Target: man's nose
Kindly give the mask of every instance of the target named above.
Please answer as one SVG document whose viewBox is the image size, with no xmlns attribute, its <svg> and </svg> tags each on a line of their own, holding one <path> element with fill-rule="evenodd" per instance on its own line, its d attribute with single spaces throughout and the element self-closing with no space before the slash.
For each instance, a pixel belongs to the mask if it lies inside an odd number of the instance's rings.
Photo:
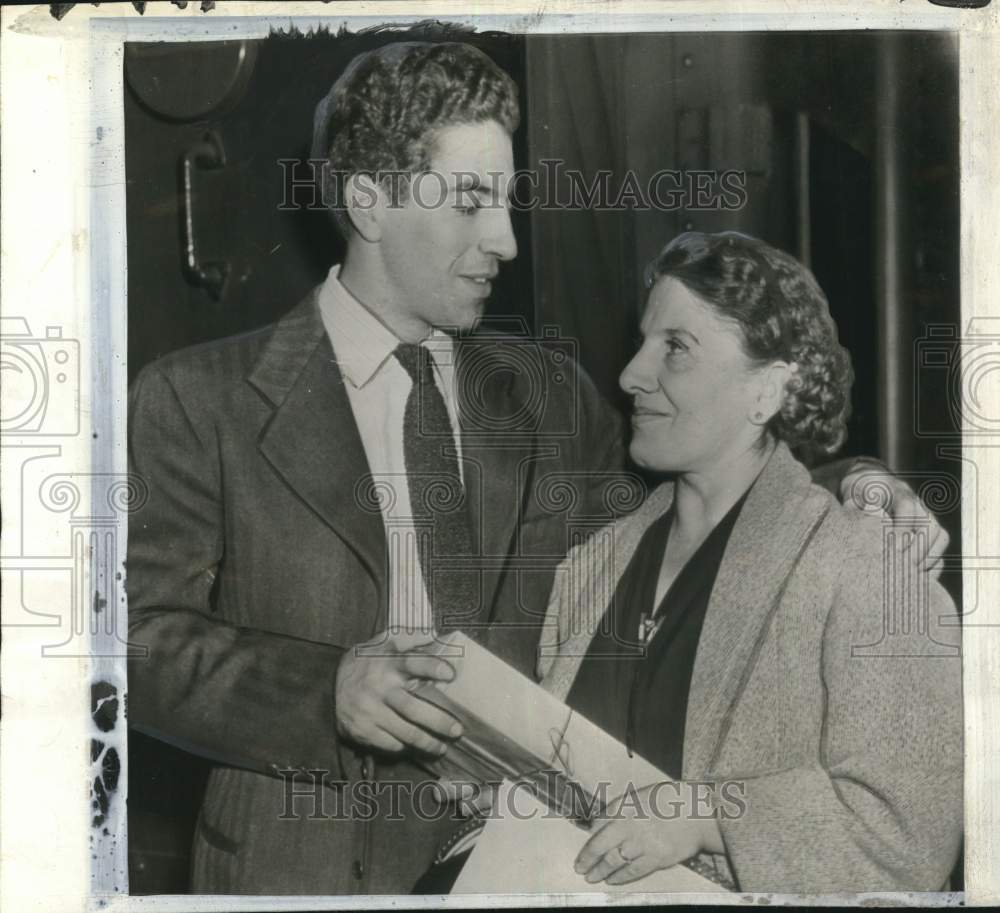
<svg viewBox="0 0 1000 913">
<path fill-rule="evenodd" d="M 622 390 L 629 395 L 635 395 L 639 393 L 650 393 L 655 391 L 658 385 L 655 372 L 644 345 L 629 362 L 620 375 L 619 384 Z"/>
<path fill-rule="evenodd" d="M 514 234 L 508 206 L 502 205 L 488 211 L 484 231 L 479 244 L 481 250 L 485 253 L 506 261 L 514 259 L 517 253 L 517 242 Z"/>
</svg>

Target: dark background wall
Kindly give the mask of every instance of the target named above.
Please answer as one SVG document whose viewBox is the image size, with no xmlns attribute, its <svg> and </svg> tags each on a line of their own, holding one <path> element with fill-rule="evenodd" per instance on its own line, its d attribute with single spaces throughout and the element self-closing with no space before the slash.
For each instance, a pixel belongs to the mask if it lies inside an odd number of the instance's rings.
<svg viewBox="0 0 1000 913">
<path fill-rule="evenodd" d="M 583 363 L 603 392 L 622 407 L 616 376 L 632 353 L 643 264 L 680 230 L 737 228 L 789 250 L 811 265 L 827 295 L 857 374 L 847 453 L 886 455 L 890 443 L 894 468 L 959 478 L 958 463 L 939 456 L 936 439 L 916 434 L 913 410 L 892 411 L 892 378 L 948 426 L 947 389 L 936 374 L 914 372 L 912 349 L 929 324 L 959 324 L 957 47 L 950 36 L 936 33 L 672 34 L 565 36 L 460 35 L 488 52 L 522 87 L 523 124 L 514 140 L 517 166 L 537 168 L 543 158 L 557 158 L 589 178 L 606 168 L 619 180 L 629 169 L 644 180 L 661 168 L 745 170 L 748 200 L 740 211 L 541 209 L 514 215 L 520 255 L 503 269 L 491 303 L 491 318 L 512 316 L 534 331 L 553 326 L 576 343 Z M 130 379 L 147 362 L 175 348 L 267 324 L 296 304 L 341 256 L 342 244 L 325 214 L 308 208 L 309 190 L 290 187 L 279 159 L 307 160 L 314 106 L 354 54 L 395 38 L 390 32 L 281 36 L 257 42 L 126 46 L 125 101 Z M 129 741 L 130 882 L 133 893 L 185 892 L 188 847 L 206 770 L 202 761 L 135 733 Z M 220 167 L 194 166 L 189 204 L 185 203 L 182 164 L 210 131 L 225 157 Z M 225 283 L 216 295 L 197 281 L 187 262 L 188 215 L 199 261 L 224 264 Z M 888 261 L 901 279 L 902 292 L 889 301 L 879 277 Z M 901 207 L 890 212 L 881 202 L 887 179 L 902 189 Z M 940 514 L 959 554 L 958 504 Z M 894 327 L 901 337 L 902 355 L 885 338 Z M 958 596 L 958 574 L 945 574 L 944 583 Z M 886 248 L 890 235 L 904 242 Z"/>
</svg>

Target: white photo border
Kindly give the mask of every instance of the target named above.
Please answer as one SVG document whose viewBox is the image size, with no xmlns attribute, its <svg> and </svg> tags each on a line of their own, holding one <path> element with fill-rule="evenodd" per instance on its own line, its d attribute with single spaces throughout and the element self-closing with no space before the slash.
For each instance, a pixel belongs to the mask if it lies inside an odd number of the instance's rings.
<svg viewBox="0 0 1000 913">
<path fill-rule="evenodd" d="M 1000 504 L 983 480 L 1000 479 L 1000 440 L 967 433 L 962 458 L 975 463 L 972 481 L 963 482 L 964 590 L 977 619 L 963 633 L 966 718 L 965 893 L 786 897 L 781 895 L 501 895 L 452 897 L 237 897 L 127 896 L 126 629 L 123 578 L 127 512 L 121 507 L 143 492 L 128 478 L 125 452 L 126 350 L 127 350 L 123 42 L 263 38 L 276 28 L 353 30 L 434 19 L 480 29 L 524 33 L 858 29 L 951 30 L 960 33 L 961 208 L 961 323 L 994 319 L 1000 332 L 1000 123 L 992 113 L 1000 89 L 1000 31 L 996 9 L 955 10 L 921 0 L 567 3 L 220 3 L 207 14 L 194 1 L 184 11 L 168 3 L 150 3 L 141 17 L 131 5 L 80 3 L 58 22 L 45 5 L 2 9 L 2 312 L 5 318 L 23 318 L 43 348 L 61 338 L 81 381 L 76 398 L 61 400 L 40 432 L 3 434 L 3 733 L 0 813 L 4 837 L 0 905 L 11 910 L 281 910 L 752 902 L 766 896 L 770 903 L 869 904 L 874 900 L 948 906 L 1000 903 Z M 90 809 L 91 781 L 114 749 L 121 769 L 107 811 Z M 116 724 L 105 731 L 91 714 L 116 700 Z M 47 615 L 27 607 L 24 591 L 30 585 L 32 602 L 54 607 Z M 41 504 L 24 495 L 40 480 Z M 95 811 L 106 817 L 92 827 Z"/>
</svg>

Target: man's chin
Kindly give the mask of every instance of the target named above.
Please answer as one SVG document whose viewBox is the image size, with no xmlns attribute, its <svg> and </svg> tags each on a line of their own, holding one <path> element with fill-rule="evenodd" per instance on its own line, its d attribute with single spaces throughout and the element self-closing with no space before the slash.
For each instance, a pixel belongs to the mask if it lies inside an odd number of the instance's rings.
<svg viewBox="0 0 1000 913">
<path fill-rule="evenodd" d="M 459 335 L 465 335 L 476 330 L 484 317 L 486 312 L 486 300 L 482 299 L 471 305 L 463 309 L 456 317 L 455 329 L 458 331 Z"/>
</svg>

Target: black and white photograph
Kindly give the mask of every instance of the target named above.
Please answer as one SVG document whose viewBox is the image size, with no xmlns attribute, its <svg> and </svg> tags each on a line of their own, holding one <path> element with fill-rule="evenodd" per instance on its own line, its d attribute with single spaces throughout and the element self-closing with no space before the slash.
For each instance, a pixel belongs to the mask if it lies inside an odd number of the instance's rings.
<svg viewBox="0 0 1000 913">
<path fill-rule="evenodd" d="M 447 4 L 239 4 L 50 4 L 4 12 L 2 195 L 36 210 L 27 222 L 3 207 L 4 837 L 15 817 L 33 861 L 4 861 L 5 896 L 20 909 L 31 879 L 38 909 L 322 909 L 524 904 L 774 903 L 976 906 L 1000 895 L 991 841 L 1000 807 L 988 745 L 994 744 L 998 525 L 990 502 L 1000 410 L 995 131 L 983 117 L 998 46 L 995 10 L 908 0 L 783 18 L 777 5 L 733 6 L 563 4 L 522 12 L 460 12 Z M 57 782 L 44 802 L 77 822 L 52 843 L 50 813 L 33 817 L 25 779 Z M 38 896 L 44 844 L 79 862 Z M 12 701 L 14 675 L 36 682 L 43 696 Z M 55 121 L 32 142 L 16 134 L 33 116 Z M 36 66 L 33 100 L 10 77 Z"/>
</svg>

